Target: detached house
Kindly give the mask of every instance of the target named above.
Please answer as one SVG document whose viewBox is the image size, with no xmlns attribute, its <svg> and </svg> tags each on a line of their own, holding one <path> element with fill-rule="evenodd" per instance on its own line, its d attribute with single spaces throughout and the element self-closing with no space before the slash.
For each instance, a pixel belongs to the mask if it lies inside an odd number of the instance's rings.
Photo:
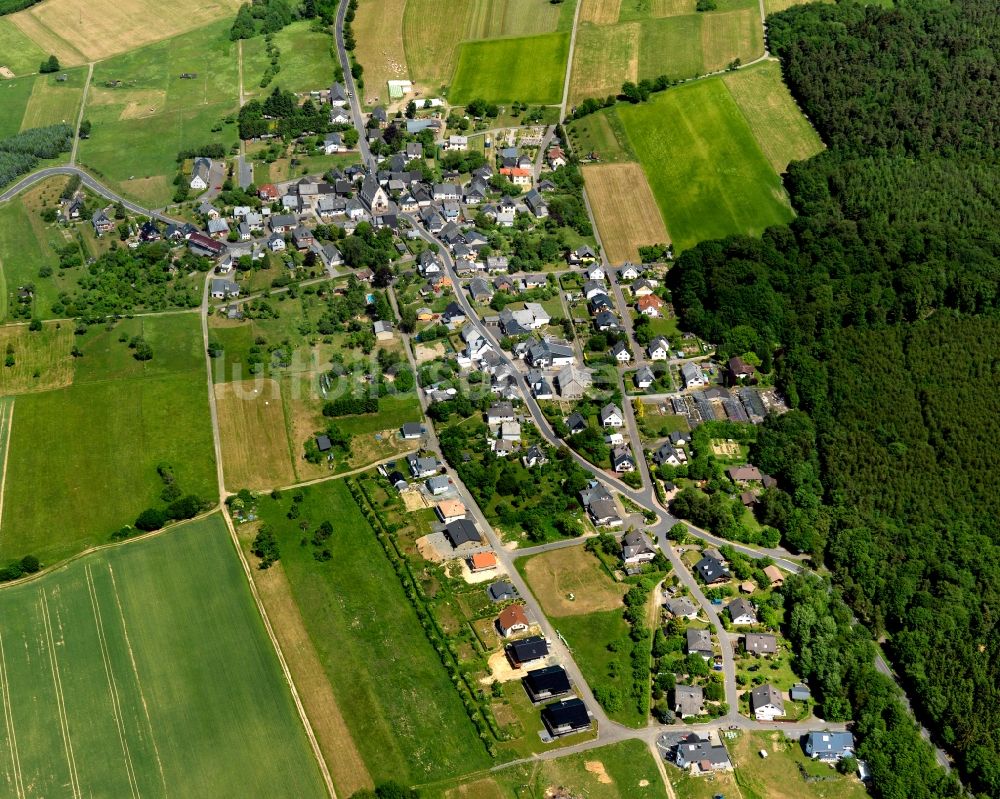
<svg viewBox="0 0 1000 799">
<path fill-rule="evenodd" d="M 656 337 L 650 343 L 647 350 L 649 359 L 653 361 L 665 361 L 669 359 L 670 355 L 670 350 L 669 343 L 665 337 Z"/>
<path fill-rule="evenodd" d="M 203 191 L 208 188 L 211 178 L 213 163 L 209 158 L 200 157 L 195 159 L 193 163 L 192 176 L 189 184 L 191 189 L 198 191 Z"/>
<path fill-rule="evenodd" d="M 496 622 L 496 626 L 498 631 L 502 637 L 507 638 L 512 636 L 520 632 L 527 632 L 531 626 L 527 616 L 525 606 L 520 604 L 515 604 L 508 607 L 498 615 Z"/>
<path fill-rule="evenodd" d="M 784 702 L 781 694 L 773 685 L 766 683 L 753 689 L 750 693 L 750 705 L 755 718 L 759 721 L 772 721 L 785 715 Z"/>
<path fill-rule="evenodd" d="M 650 562 L 656 557 L 656 551 L 650 544 L 644 535 L 638 531 L 633 531 L 626 534 L 622 541 L 622 556 L 624 563 L 631 565 Z"/>
<path fill-rule="evenodd" d="M 615 405 L 611 403 L 603 407 L 599 413 L 599 420 L 602 427 L 606 427 L 621 428 L 624 424 L 624 417 L 622 411 Z"/>
<path fill-rule="evenodd" d="M 756 612 L 752 604 L 741 596 L 729 604 L 726 609 L 734 625 L 752 625 L 757 623 L 757 619 Z"/>
</svg>

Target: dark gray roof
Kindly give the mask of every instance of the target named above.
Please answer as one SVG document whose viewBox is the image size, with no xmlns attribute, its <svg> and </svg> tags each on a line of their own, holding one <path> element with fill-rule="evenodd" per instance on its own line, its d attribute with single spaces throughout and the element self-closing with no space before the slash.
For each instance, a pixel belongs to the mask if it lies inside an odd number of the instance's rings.
<svg viewBox="0 0 1000 799">
<path fill-rule="evenodd" d="M 475 525 L 470 520 L 462 518 L 452 522 L 445 526 L 444 534 L 455 548 L 467 543 L 481 543 L 481 537 Z"/>
</svg>

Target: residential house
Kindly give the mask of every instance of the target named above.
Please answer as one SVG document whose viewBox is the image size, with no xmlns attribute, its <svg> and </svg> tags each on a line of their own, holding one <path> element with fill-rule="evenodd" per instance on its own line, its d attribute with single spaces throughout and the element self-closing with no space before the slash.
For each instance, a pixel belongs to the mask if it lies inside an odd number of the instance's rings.
<svg viewBox="0 0 1000 799">
<path fill-rule="evenodd" d="M 543 219 L 548 217 L 549 213 L 547 204 L 542 196 L 536 189 L 531 189 L 524 197 L 524 201 L 527 206 L 536 219 Z"/>
<path fill-rule="evenodd" d="M 650 562 L 656 557 L 656 550 L 649 542 L 647 538 L 639 531 L 631 531 L 625 535 L 622 541 L 622 556 L 624 563 L 631 565 Z"/>
<path fill-rule="evenodd" d="M 481 535 L 473 522 L 466 518 L 461 518 L 453 521 L 445 525 L 444 534 L 454 549 L 470 546 L 481 546 L 482 542 Z"/>
<path fill-rule="evenodd" d="M 772 684 L 766 683 L 753 689 L 750 693 L 750 707 L 757 721 L 772 721 L 785 715 L 784 703 L 780 692 Z"/>
<path fill-rule="evenodd" d="M 610 353 L 613 358 L 620 364 L 626 364 L 630 362 L 632 357 L 627 345 L 624 341 L 620 341 L 611 348 Z"/>
<path fill-rule="evenodd" d="M 492 255 L 487 257 L 486 262 L 486 268 L 489 273 L 507 272 L 509 265 L 509 259 L 505 256 Z"/>
<path fill-rule="evenodd" d="M 593 249 L 588 245 L 582 245 L 575 250 L 569 253 L 568 260 L 571 265 L 579 265 L 587 263 L 591 263 L 597 260 L 597 256 Z"/>
<path fill-rule="evenodd" d="M 706 584 L 710 585 L 721 582 L 724 582 L 730 579 L 730 573 L 723 561 L 711 555 L 704 555 L 695 566 L 696 570 Z"/>
<path fill-rule="evenodd" d="M 617 508 L 613 500 L 609 498 L 607 499 L 596 499 L 587 505 L 587 512 L 592 521 L 596 526 L 603 527 L 620 527 L 624 523 L 618 513 Z"/>
<path fill-rule="evenodd" d="M 656 294 L 638 298 L 636 306 L 639 313 L 645 316 L 653 318 L 660 317 L 664 302 Z"/>
<path fill-rule="evenodd" d="M 453 183 L 441 183 L 439 184 L 434 184 L 432 188 L 432 198 L 436 201 L 456 201 L 460 199 L 462 195 L 461 187 Z"/>
<path fill-rule="evenodd" d="M 435 509 L 437 515 L 443 524 L 448 524 L 460 519 L 465 518 L 466 510 L 465 504 L 456 499 L 446 499 L 438 503 Z"/>
<path fill-rule="evenodd" d="M 207 229 L 210 236 L 217 238 L 225 238 L 228 236 L 230 229 L 227 220 L 220 218 L 208 219 Z"/>
<path fill-rule="evenodd" d="M 513 167 L 504 167 L 499 170 L 499 173 L 513 184 L 518 187 L 523 191 L 531 186 L 533 175 L 532 170 L 527 168 Z"/>
<path fill-rule="evenodd" d="M 664 443 L 657 448 L 653 454 L 653 460 L 656 465 L 662 465 L 679 466 L 687 461 L 686 454 L 682 451 L 675 449 L 670 443 Z"/>
<path fill-rule="evenodd" d="M 342 135 L 338 132 L 329 132 L 324 138 L 324 142 L 323 146 L 325 155 L 329 155 L 341 152 L 345 147 Z"/>
<path fill-rule="evenodd" d="M 269 221 L 269 227 L 273 233 L 283 234 L 289 232 L 297 226 L 297 220 L 295 216 L 290 214 L 274 214 Z"/>
<path fill-rule="evenodd" d="M 681 365 L 681 375 L 686 389 L 702 387 L 709 383 L 703 371 L 698 363 L 692 362 L 688 362 Z"/>
<path fill-rule="evenodd" d="M 451 302 L 446 308 L 442 316 L 442 322 L 452 330 L 466 323 L 466 314 L 456 302 Z"/>
<path fill-rule="evenodd" d="M 767 655 L 777 654 L 777 640 L 774 635 L 762 633 L 746 633 L 743 638 L 744 651 L 748 654 Z"/>
<path fill-rule="evenodd" d="M 329 100 L 331 105 L 342 108 L 348 106 L 349 102 L 349 98 L 346 90 L 340 82 L 335 82 L 332 86 L 329 93 Z"/>
<path fill-rule="evenodd" d="M 482 278 L 474 278 L 469 284 L 468 288 L 470 296 L 474 301 L 484 303 L 489 303 L 493 296 L 493 291 L 490 285 Z"/>
<path fill-rule="evenodd" d="M 448 492 L 451 488 L 450 478 L 446 475 L 433 475 L 426 479 L 425 484 L 429 493 L 433 496 L 439 496 Z"/>
<path fill-rule="evenodd" d="M 97 235 L 102 235 L 111 231 L 114 227 L 114 223 L 108 214 L 106 209 L 97 209 L 92 216 L 92 224 Z"/>
<path fill-rule="evenodd" d="M 632 294 L 638 299 L 651 296 L 653 295 L 656 287 L 653 281 L 646 279 L 640 279 L 633 282 L 630 287 Z"/>
<path fill-rule="evenodd" d="M 525 604 L 513 604 L 504 609 L 498 616 L 496 620 L 496 627 L 500 635 L 506 639 L 518 633 L 527 632 L 531 626 L 527 616 Z"/>
<path fill-rule="evenodd" d="M 569 431 L 569 435 L 574 435 L 588 428 L 587 420 L 578 412 L 575 411 L 566 418 L 565 423 Z"/>
<path fill-rule="evenodd" d="M 309 228 L 299 224 L 292 232 L 292 239 L 297 249 L 302 250 L 308 250 L 315 241 L 313 233 Z"/>
<path fill-rule="evenodd" d="M 693 619 L 697 617 L 698 613 L 698 608 L 687 596 L 681 596 L 668 599 L 665 603 L 665 607 L 674 618 L 680 618 Z"/>
<path fill-rule="evenodd" d="M 639 271 L 635 265 L 627 262 L 618 269 L 618 277 L 620 281 L 632 281 L 638 278 L 639 274 Z"/>
<path fill-rule="evenodd" d="M 613 331 L 617 331 L 621 329 L 619 321 L 615 314 L 608 310 L 604 310 L 595 315 L 594 320 L 594 325 L 597 330 L 601 332 Z"/>
<path fill-rule="evenodd" d="M 567 157 L 562 148 L 557 145 L 553 145 L 548 149 L 546 157 L 550 168 L 553 170 L 566 165 L 567 161 Z"/>
<path fill-rule="evenodd" d="M 757 623 L 757 617 L 755 608 L 748 600 L 743 597 L 739 597 L 727 606 L 726 610 L 730 617 L 732 624 L 737 625 L 752 625 Z"/>
<path fill-rule="evenodd" d="M 277 187 L 273 184 L 268 183 L 258 187 L 258 197 L 264 202 L 273 202 L 280 197 L 280 192 Z"/>
<path fill-rule="evenodd" d="M 585 277 L 589 281 L 599 281 L 604 282 L 606 275 L 603 265 L 596 263 L 584 270 Z"/>
<path fill-rule="evenodd" d="M 424 478 L 432 476 L 438 472 L 440 465 L 434 456 L 427 456 L 421 457 L 412 453 L 406 459 L 412 475 L 416 478 Z"/>
<path fill-rule="evenodd" d="M 189 184 L 191 189 L 198 191 L 203 191 L 208 188 L 211 178 L 211 174 L 213 167 L 213 160 L 203 157 L 199 157 L 194 159 L 191 179 Z"/>
<path fill-rule="evenodd" d="M 711 633 L 706 629 L 689 627 L 686 631 L 686 650 L 688 654 L 697 654 L 706 660 L 711 660 L 714 656 L 714 652 L 711 639 Z"/>
<path fill-rule="evenodd" d="M 227 279 L 217 278 L 213 278 L 211 282 L 210 292 L 213 299 L 225 299 L 233 297 L 238 297 L 240 293 L 240 288 L 237 284 Z"/>
<path fill-rule="evenodd" d="M 665 361 L 669 359 L 670 355 L 670 345 L 666 338 L 661 336 L 653 339 L 649 344 L 647 350 L 649 359 L 653 361 Z"/>
<path fill-rule="evenodd" d="M 487 590 L 488 597 L 492 602 L 497 603 L 513 600 L 517 597 L 517 592 L 513 585 L 507 581 L 497 581 L 489 586 Z"/>
<path fill-rule="evenodd" d="M 770 582 L 770 587 L 773 588 L 782 587 L 785 577 L 778 566 L 772 564 L 764 568 L 763 572 Z"/>
<path fill-rule="evenodd" d="M 601 426 L 606 428 L 610 427 L 617 428 L 621 428 L 624 424 L 624 415 L 620 408 L 610 402 L 599 411 L 599 419 Z"/>
<path fill-rule="evenodd" d="M 472 554 L 467 560 L 467 562 L 471 573 L 482 573 L 480 572 L 495 570 L 498 562 L 495 553 L 491 552 L 481 552 Z"/>
<path fill-rule="evenodd" d="M 704 710 L 704 697 L 703 690 L 700 686 L 677 684 L 674 689 L 673 711 L 681 718 L 701 715 Z"/>
<path fill-rule="evenodd" d="M 735 483 L 740 484 L 761 483 L 764 476 L 757 467 L 750 465 L 746 465 L 738 467 L 731 467 L 726 470 L 727 476 Z"/>
<path fill-rule="evenodd" d="M 575 359 L 575 353 L 573 347 L 567 343 L 561 342 L 547 335 L 541 340 L 529 344 L 524 359 L 532 366 L 538 369 L 561 368 L 572 364 Z"/>
<path fill-rule="evenodd" d="M 572 689 L 566 671 L 560 665 L 555 665 L 529 671 L 521 681 L 531 701 L 535 703 L 561 696 L 567 693 Z"/>
<path fill-rule="evenodd" d="M 845 757 L 854 756 L 855 744 L 853 735 L 849 732 L 812 731 L 806 734 L 804 744 L 805 753 L 812 758 L 827 762 L 836 762 Z"/>
<path fill-rule="evenodd" d="M 487 424 L 494 425 L 506 422 L 515 422 L 516 416 L 512 403 L 508 402 L 500 402 L 492 404 L 487 412 Z"/>
<path fill-rule="evenodd" d="M 613 470 L 617 473 L 629 473 L 634 471 L 636 467 L 635 460 L 628 445 L 621 445 L 613 448 L 611 452 L 611 462 Z"/>
<path fill-rule="evenodd" d="M 270 235 L 266 242 L 267 248 L 273 252 L 283 252 L 286 248 L 286 243 L 282 234 L 275 232 Z"/>
<path fill-rule="evenodd" d="M 648 389 L 655 381 L 655 376 L 651 368 L 647 366 L 641 366 L 636 372 L 634 376 L 634 381 L 637 388 L 641 390 Z"/>
<path fill-rule="evenodd" d="M 692 732 L 679 742 L 674 752 L 674 761 L 679 768 L 689 771 L 695 775 L 702 775 L 720 771 L 732 769 L 732 763 L 724 746 L 720 744 L 716 745 Z"/>
<path fill-rule="evenodd" d="M 549 648 L 547 640 L 541 636 L 531 636 L 509 643 L 505 648 L 508 660 L 514 668 L 520 668 L 529 663 L 535 662 L 549 655 Z M 523 606 L 516 605 L 512 606 L 520 608 L 523 616 Z M 511 587 L 514 597 L 516 597 L 516 592 Z"/>
<path fill-rule="evenodd" d="M 546 706 L 542 711 L 541 716 L 549 735 L 554 738 L 589 730 L 593 724 L 584 702 L 578 698 L 571 698 Z"/>
<path fill-rule="evenodd" d="M 533 445 L 527 449 L 521 459 L 524 466 L 529 469 L 538 466 L 543 465 L 548 461 L 540 447 Z"/>
<path fill-rule="evenodd" d="M 448 151 L 466 151 L 468 148 L 468 137 L 460 135 L 450 135 L 443 148 Z"/>
<path fill-rule="evenodd" d="M 728 360 L 728 373 L 730 385 L 735 385 L 741 383 L 756 382 L 756 368 L 752 365 L 745 362 L 742 358 L 734 356 Z"/>
</svg>

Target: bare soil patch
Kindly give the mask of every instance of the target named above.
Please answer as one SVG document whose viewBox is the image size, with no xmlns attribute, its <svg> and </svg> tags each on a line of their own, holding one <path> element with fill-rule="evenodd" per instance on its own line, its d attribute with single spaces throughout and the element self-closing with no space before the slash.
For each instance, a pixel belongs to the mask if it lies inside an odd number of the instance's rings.
<svg viewBox="0 0 1000 799">
<path fill-rule="evenodd" d="M 613 784 L 613 780 L 607 772 L 606 768 L 601 761 L 585 761 L 585 770 L 590 773 L 595 775 L 598 781 L 603 784 Z"/>
</svg>

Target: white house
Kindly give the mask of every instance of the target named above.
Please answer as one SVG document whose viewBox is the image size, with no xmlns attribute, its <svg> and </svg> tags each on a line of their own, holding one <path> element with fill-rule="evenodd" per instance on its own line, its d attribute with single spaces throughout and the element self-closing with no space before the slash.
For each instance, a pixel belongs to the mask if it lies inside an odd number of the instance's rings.
<svg viewBox="0 0 1000 799">
<path fill-rule="evenodd" d="M 192 177 L 189 185 L 191 189 L 202 191 L 208 188 L 213 164 L 212 160 L 208 158 L 201 157 L 194 159 Z"/>
<path fill-rule="evenodd" d="M 681 370 L 682 377 L 686 388 L 695 388 L 704 386 L 709 382 L 701 368 L 697 363 L 690 362 L 682 365 Z"/>
<path fill-rule="evenodd" d="M 670 353 L 669 342 L 663 337 L 657 337 L 652 340 L 648 346 L 648 356 L 651 361 L 664 361 L 668 360 Z"/>
<path fill-rule="evenodd" d="M 759 721 L 772 721 L 785 715 L 784 703 L 780 692 L 773 685 L 765 684 L 752 689 L 750 696 L 750 705 L 755 717 Z"/>
<path fill-rule="evenodd" d="M 752 625 L 757 623 L 757 619 L 756 612 L 752 604 L 741 596 L 729 604 L 726 609 L 731 619 L 733 625 Z"/>
<path fill-rule="evenodd" d="M 624 424 L 624 419 L 622 411 L 618 407 L 610 403 L 601 409 L 599 416 L 600 422 L 603 427 L 621 428 Z"/>
<path fill-rule="evenodd" d="M 450 135 L 444 146 L 444 149 L 450 151 L 466 151 L 468 148 L 468 137 L 459 135 Z"/>
</svg>

